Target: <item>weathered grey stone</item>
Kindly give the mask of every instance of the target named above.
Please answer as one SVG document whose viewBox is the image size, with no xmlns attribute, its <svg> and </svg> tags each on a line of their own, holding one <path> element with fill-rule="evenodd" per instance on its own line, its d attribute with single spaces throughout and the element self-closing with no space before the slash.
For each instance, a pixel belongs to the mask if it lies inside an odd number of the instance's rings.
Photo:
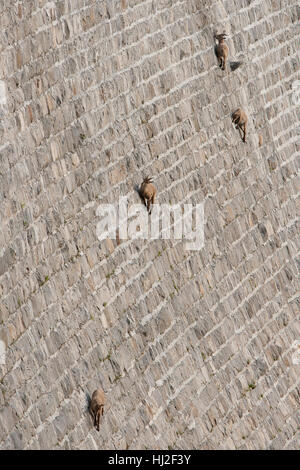
<svg viewBox="0 0 300 470">
<path fill-rule="evenodd" d="M 102 448 L 299 449 L 299 419 L 298 366 L 292 363 L 293 343 L 299 339 L 299 174 L 297 128 L 300 119 L 291 88 L 299 76 L 299 8 L 296 0 L 251 2 L 182 0 L 60 1 L 52 2 L 0 2 L 1 37 L 0 76 L 7 90 L 6 103 L 0 105 L 0 338 L 5 338 L 6 360 L 0 367 L 0 449 Z M 158 190 L 157 203 L 205 203 L 205 245 L 201 251 L 186 251 L 182 240 L 97 240 L 97 205 L 117 202 L 120 196 L 128 196 L 130 202 L 140 203 L 134 188 L 147 173 L 153 176 Z M 94 430 L 88 410 L 88 396 L 101 384 L 109 398 L 99 433 Z M 227 72 L 218 69 L 210 26 L 217 32 L 227 31 L 230 54 Z M 246 107 L 249 118 L 248 143 L 244 144 L 231 122 L 230 113 L 239 106 Z"/>
</svg>

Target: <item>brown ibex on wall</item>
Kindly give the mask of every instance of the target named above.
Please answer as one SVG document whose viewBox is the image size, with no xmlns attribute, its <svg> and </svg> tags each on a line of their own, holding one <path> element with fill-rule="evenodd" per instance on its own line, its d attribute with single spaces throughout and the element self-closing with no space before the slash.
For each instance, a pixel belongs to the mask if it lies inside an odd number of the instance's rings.
<svg viewBox="0 0 300 470">
<path fill-rule="evenodd" d="M 94 425 L 96 428 L 99 432 L 100 418 L 104 413 L 104 406 L 106 399 L 104 392 L 102 388 L 99 388 L 93 392 L 90 407 L 90 411 L 94 419 Z"/>
<path fill-rule="evenodd" d="M 240 108 L 239 108 L 233 113 L 232 114 L 232 121 L 236 126 L 236 128 L 238 128 L 242 130 L 243 132 L 243 141 L 246 142 L 246 134 L 247 124 L 248 118 L 245 112 Z"/>
<path fill-rule="evenodd" d="M 151 203 L 153 206 L 156 194 L 156 189 L 152 183 L 152 178 L 148 177 L 146 177 L 143 181 L 140 187 L 139 192 L 140 196 L 144 202 L 146 206 L 149 213 L 150 215 L 151 213 Z"/>
<path fill-rule="evenodd" d="M 219 65 L 222 69 L 223 70 L 225 70 L 226 65 L 226 61 L 229 53 L 229 49 L 226 43 L 225 42 L 225 38 L 228 36 L 224 33 L 213 36 L 218 40 L 218 43 L 215 49 Z"/>
</svg>

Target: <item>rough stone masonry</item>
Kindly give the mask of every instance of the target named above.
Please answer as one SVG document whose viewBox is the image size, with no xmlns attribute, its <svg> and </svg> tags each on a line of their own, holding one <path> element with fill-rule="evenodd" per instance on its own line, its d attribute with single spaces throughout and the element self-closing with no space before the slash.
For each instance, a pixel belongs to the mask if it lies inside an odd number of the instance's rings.
<svg viewBox="0 0 300 470">
<path fill-rule="evenodd" d="M 300 339 L 300 227 L 299 223 L 300 193 L 299 168 L 300 142 L 300 11 L 299 0 L 30 0 L 0 0 L 0 219 L 0 341 L 6 346 L 0 365 L 0 449 L 295 449 L 300 447 L 300 365 L 293 362 L 294 347 Z M 135 188 L 147 174 L 152 176 L 158 191 L 157 203 L 205 203 L 205 247 L 199 251 L 184 251 L 182 240 L 98 240 L 96 234 L 96 210 L 100 203 L 114 203 L 121 195 L 138 204 L 139 198 Z M 100 384 L 107 394 L 107 407 L 98 433 L 87 410 L 89 397 Z M 214 32 L 227 32 L 231 63 L 223 73 L 214 53 Z M 231 112 L 241 105 L 249 117 L 247 145 L 242 142 L 230 119 Z"/>
</svg>

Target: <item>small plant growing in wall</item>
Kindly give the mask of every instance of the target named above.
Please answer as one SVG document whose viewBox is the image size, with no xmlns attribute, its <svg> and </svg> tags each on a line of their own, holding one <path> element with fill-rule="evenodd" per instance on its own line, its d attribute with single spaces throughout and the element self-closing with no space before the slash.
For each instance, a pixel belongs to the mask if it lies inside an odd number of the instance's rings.
<svg viewBox="0 0 300 470">
<path fill-rule="evenodd" d="M 252 390 L 256 388 L 256 386 L 255 381 L 254 383 L 250 383 L 248 386 L 249 390 Z"/>
</svg>

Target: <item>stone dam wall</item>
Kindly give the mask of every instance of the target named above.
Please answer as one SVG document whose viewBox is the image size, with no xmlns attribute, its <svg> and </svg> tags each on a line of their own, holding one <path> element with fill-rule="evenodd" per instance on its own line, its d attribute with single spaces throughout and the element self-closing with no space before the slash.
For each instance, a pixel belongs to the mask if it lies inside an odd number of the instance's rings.
<svg viewBox="0 0 300 470">
<path fill-rule="evenodd" d="M 57 0 L 0 1 L 0 342 L 3 352 L 0 367 L 0 449 L 300 449 L 300 367 L 296 350 L 300 337 L 300 191 L 299 170 L 300 140 L 300 0 Z M 183 240 L 98 240 L 96 231 L 98 205 L 118 202 L 120 196 L 127 196 L 131 204 L 141 202 L 135 188 L 147 174 L 154 178 L 158 203 L 205 203 L 205 246 L 199 251 L 187 251 Z M 101 384 L 107 395 L 107 407 L 98 433 L 87 410 L 90 394 Z M 214 32 L 228 32 L 229 62 L 225 73 L 218 67 L 214 49 Z M 249 115 L 248 142 L 243 143 L 229 116 L 240 105 Z"/>
</svg>

